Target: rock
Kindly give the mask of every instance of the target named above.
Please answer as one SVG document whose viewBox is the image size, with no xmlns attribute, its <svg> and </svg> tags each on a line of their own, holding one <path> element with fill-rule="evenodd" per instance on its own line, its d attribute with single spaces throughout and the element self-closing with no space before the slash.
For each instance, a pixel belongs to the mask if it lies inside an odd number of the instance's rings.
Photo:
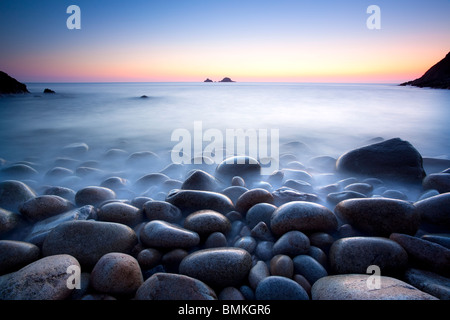
<svg viewBox="0 0 450 320">
<path fill-rule="evenodd" d="M 327 196 L 326 200 L 334 205 L 335 205 L 340 202 L 349 199 L 360 198 L 364 198 L 368 197 L 364 194 L 353 191 L 340 191 L 342 192 L 337 192 L 329 193 Z"/>
<path fill-rule="evenodd" d="M 21 268 L 39 259 L 40 255 L 40 249 L 36 246 L 30 243 L 25 242 L 21 241 L 9 240 L 0 240 L 0 275 L 11 272 L 16 271 Z"/>
<path fill-rule="evenodd" d="M 434 65 L 421 77 L 417 79 L 400 84 L 402 86 L 409 85 L 419 87 L 427 87 L 443 89 L 450 89 L 450 51 L 443 59 Z"/>
<path fill-rule="evenodd" d="M 450 249 L 450 234 L 426 234 L 422 236 L 421 239 L 436 243 L 447 248 L 448 249 Z"/>
<path fill-rule="evenodd" d="M 227 244 L 227 240 L 224 234 L 219 232 L 214 232 L 209 235 L 204 244 L 205 248 L 209 248 L 226 247 L 228 243 Z"/>
<path fill-rule="evenodd" d="M 204 82 L 208 83 L 209 82 L 213 82 L 211 79 L 207 78 Z"/>
<path fill-rule="evenodd" d="M 71 202 L 71 203 L 75 203 L 75 198 L 76 192 L 70 188 L 62 187 L 56 186 L 58 187 L 50 187 L 46 189 L 45 188 L 44 194 L 47 195 L 55 195 L 63 198 Z"/>
<path fill-rule="evenodd" d="M 239 248 L 241 248 L 245 250 L 251 254 L 255 251 L 257 245 L 257 241 L 251 236 L 244 236 L 240 238 L 234 243 L 234 247 Z"/>
<path fill-rule="evenodd" d="M 243 178 L 238 176 L 234 176 L 236 177 L 233 177 L 231 182 L 231 186 L 238 186 L 245 187 L 245 182 Z"/>
<path fill-rule="evenodd" d="M 273 204 L 277 206 L 280 206 L 289 202 L 298 201 L 314 202 L 318 202 L 319 198 L 314 194 L 300 192 L 296 190 L 290 188 L 284 187 L 282 187 L 272 192 L 273 198 L 274 196 L 274 200 Z"/>
<path fill-rule="evenodd" d="M 349 238 L 343 238 L 334 242 L 330 249 L 329 254 L 330 265 L 335 274 L 349 274 L 353 273 L 366 274 L 369 266 L 374 265 L 379 267 L 383 275 L 397 275 L 406 269 L 408 262 L 408 255 L 401 245 L 395 242 L 386 238 L 378 237 L 353 237 Z"/>
<path fill-rule="evenodd" d="M 344 191 L 351 191 L 363 194 L 367 196 L 370 195 L 373 190 L 373 186 L 367 183 L 352 183 L 354 184 L 347 185 L 344 189 Z"/>
<path fill-rule="evenodd" d="M 126 296 L 133 296 L 144 281 L 138 261 L 133 257 L 127 254 L 114 252 L 103 255 L 95 265 L 90 276 L 90 284 L 92 288 L 99 292 L 113 295 Z"/>
<path fill-rule="evenodd" d="M 45 94 L 55 94 L 56 92 L 48 88 L 45 88 L 43 92 Z"/>
<path fill-rule="evenodd" d="M 1 208 L 18 213 L 20 205 L 36 196 L 35 192 L 30 189 L 25 183 L 19 181 L 13 180 L 9 180 L 0 182 L 0 208 Z"/>
<path fill-rule="evenodd" d="M 317 157 L 310 158 L 308 161 L 308 165 L 316 169 L 325 172 L 334 172 L 336 168 L 336 161 L 338 160 L 330 156 L 315 156 Z"/>
<path fill-rule="evenodd" d="M 89 150 L 89 146 L 85 143 L 80 143 L 76 142 L 78 143 L 73 143 L 66 145 L 62 148 L 62 151 L 63 155 L 69 156 L 73 156 L 73 157 L 85 155 L 88 151 Z"/>
<path fill-rule="evenodd" d="M 19 211 L 24 217 L 30 221 L 37 221 L 45 219 L 71 210 L 76 207 L 69 201 L 61 197 L 54 195 L 42 195 L 31 199 L 25 202 L 19 206 Z"/>
<path fill-rule="evenodd" d="M 101 221 L 121 223 L 132 227 L 140 223 L 143 219 L 141 211 L 137 208 L 131 205 L 125 203 L 119 202 L 112 202 L 101 206 L 98 210 L 97 215 L 97 220 Z"/>
<path fill-rule="evenodd" d="M 382 193 L 382 197 L 394 199 L 403 200 L 408 200 L 408 196 L 402 192 L 397 190 L 391 190 L 389 189 Z"/>
<path fill-rule="evenodd" d="M 444 300 L 450 300 L 450 279 L 428 271 L 411 268 L 405 271 L 404 277 L 406 282 L 419 289 L 439 299 Z"/>
<path fill-rule="evenodd" d="M 324 252 L 328 254 L 329 249 L 336 239 L 331 235 L 327 233 L 323 232 L 317 232 L 309 235 L 309 237 L 310 245 L 313 246 L 317 247 L 324 251 Z"/>
<path fill-rule="evenodd" d="M 446 173 L 433 173 L 435 174 L 430 174 L 426 176 L 423 180 L 423 187 L 425 190 L 434 189 L 438 191 L 440 193 L 446 193 L 450 192 L 450 174 Z"/>
<path fill-rule="evenodd" d="M 218 232 L 222 233 L 226 235 L 231 229 L 231 224 L 227 217 L 224 216 L 224 215 L 213 210 L 200 210 L 188 215 L 184 221 L 184 227 L 189 230 L 193 231 L 199 234 L 203 238 L 207 237 L 210 233 Z"/>
<path fill-rule="evenodd" d="M 236 288 L 232 287 L 225 287 L 219 294 L 219 300 L 225 301 L 238 300 L 245 300 L 245 298 L 241 292 Z"/>
<path fill-rule="evenodd" d="M 156 249 L 152 248 L 146 248 L 139 252 L 138 257 L 137 255 L 137 260 L 141 268 L 145 270 L 147 269 L 151 269 L 158 265 L 161 262 L 162 256 L 161 252 Z"/>
<path fill-rule="evenodd" d="M 28 165 L 24 164 L 14 164 L 12 165 L 7 167 L 0 170 L 0 175 L 2 179 L 21 180 L 32 179 L 36 178 L 39 174 L 35 169 Z"/>
<path fill-rule="evenodd" d="M 255 238 L 256 240 L 265 241 L 273 241 L 274 237 L 271 232 L 269 227 L 267 226 L 265 222 L 261 221 L 252 229 L 251 230 L 251 236 Z"/>
<path fill-rule="evenodd" d="M 294 272 L 301 275 L 305 277 L 309 283 L 312 285 L 321 278 L 328 276 L 328 274 L 324 267 L 315 259 L 308 255 L 299 255 L 293 258 L 294 268 Z"/>
<path fill-rule="evenodd" d="M 303 232 L 310 232 L 323 231 L 325 232 L 337 230 L 338 224 L 336 216 L 330 210 L 323 206 L 315 203 L 300 201 L 293 201 L 285 204 L 277 208 L 271 218 L 270 227 L 273 234 L 279 236 L 291 230 L 297 230 Z"/>
<path fill-rule="evenodd" d="M 265 262 L 261 261 L 258 261 L 251 269 L 248 276 L 249 283 L 252 289 L 256 289 L 258 284 L 264 279 L 269 276 L 270 276 L 270 273 L 268 268 Z"/>
<path fill-rule="evenodd" d="M 150 220 L 161 220 L 169 222 L 175 222 L 179 221 L 182 217 L 181 211 L 175 206 L 170 203 L 163 201 L 147 201 L 143 206 L 143 211 L 145 216 Z"/>
<path fill-rule="evenodd" d="M 434 196 L 415 202 L 414 205 L 423 222 L 436 226 L 450 230 L 450 192 Z"/>
<path fill-rule="evenodd" d="M 155 153 L 151 151 L 139 151 L 131 154 L 126 160 L 126 164 L 133 167 L 138 170 L 142 169 L 146 170 L 156 166 L 158 165 L 160 161 L 160 157 Z"/>
<path fill-rule="evenodd" d="M 179 208 L 182 212 L 182 213 L 186 215 L 196 211 L 207 209 L 213 210 L 223 214 L 227 213 L 234 210 L 234 206 L 232 202 L 229 198 L 222 194 L 214 192 L 193 190 L 175 190 L 168 194 L 166 200 L 168 202 Z"/>
<path fill-rule="evenodd" d="M 398 243 L 405 249 L 408 254 L 410 264 L 419 268 L 431 271 L 447 277 L 450 275 L 450 250 L 438 244 L 405 234 L 395 233 L 392 233 L 389 238 Z"/>
<path fill-rule="evenodd" d="M 261 172 L 261 166 L 259 162 L 255 159 L 247 156 L 234 156 L 226 159 L 219 164 L 216 168 L 215 174 L 216 178 L 225 182 L 231 182 L 232 178 L 236 176 L 240 176 L 242 178 L 247 182 L 260 178 Z"/>
<path fill-rule="evenodd" d="M 67 285 L 70 275 L 66 272 L 70 266 L 80 267 L 78 261 L 73 257 L 66 254 L 61 254 L 42 258 L 30 264 L 15 272 L 0 276 L 0 300 L 63 300 L 69 297 L 72 291 Z"/>
<path fill-rule="evenodd" d="M 349 173 L 374 177 L 384 179 L 400 180 L 410 182 L 421 182 L 425 176 L 425 172 L 423 168 L 423 159 L 419 152 L 408 142 L 397 138 L 392 139 L 362 147 L 348 152 L 339 157 L 336 166 L 338 172 L 345 173 Z"/>
<path fill-rule="evenodd" d="M 281 254 L 277 254 L 271 259 L 270 264 L 270 274 L 273 276 L 280 276 L 288 278 L 292 278 L 294 274 L 294 265 L 292 260 L 289 256 Z"/>
<path fill-rule="evenodd" d="M 93 206 L 87 205 L 64 213 L 41 220 L 35 223 L 28 234 L 25 238 L 25 241 L 29 242 L 41 247 L 48 233 L 56 227 L 64 222 L 70 221 L 81 220 L 86 220 L 93 217 L 96 213 Z"/>
<path fill-rule="evenodd" d="M 286 255 L 293 257 L 301 254 L 305 254 L 309 251 L 310 245 L 310 241 L 308 237 L 303 233 L 299 231 L 293 230 L 295 231 L 290 231 L 285 233 L 274 243 L 273 250 L 273 254 L 277 255 L 281 254 Z"/>
<path fill-rule="evenodd" d="M 128 180 L 123 178 L 114 176 L 115 177 L 110 177 L 102 181 L 100 185 L 102 187 L 108 188 L 116 192 L 125 188 L 127 188 L 128 184 L 129 184 Z"/>
<path fill-rule="evenodd" d="M 217 189 L 218 185 L 215 179 L 215 177 L 204 171 L 196 169 L 192 171 L 183 183 L 180 189 L 187 190 L 195 190 L 214 191 Z"/>
<path fill-rule="evenodd" d="M 184 258 L 189 254 L 186 250 L 178 248 L 170 251 L 164 254 L 162 258 L 161 262 L 167 272 L 172 273 L 178 273 L 179 271 L 179 265 Z"/>
<path fill-rule="evenodd" d="M 419 198 L 418 201 L 426 199 L 436 195 L 437 195 L 441 194 L 436 190 L 432 189 L 434 190 L 429 190 L 422 193 Z"/>
<path fill-rule="evenodd" d="M 238 198 L 236 202 L 236 210 L 244 215 L 245 215 L 250 208 L 259 203 L 266 203 L 273 204 L 273 198 L 272 194 L 268 191 L 264 189 L 259 188 L 255 188 L 247 191 Z"/>
<path fill-rule="evenodd" d="M 75 201 L 77 206 L 92 205 L 96 207 L 100 205 L 107 200 L 111 200 L 116 198 L 115 192 L 110 189 L 102 187 L 96 186 L 91 186 L 83 188 L 76 193 L 75 197 Z"/>
<path fill-rule="evenodd" d="M 5 94 L 16 94 L 29 93 L 29 92 L 25 84 L 21 83 L 15 79 L 9 76 L 7 73 L 0 71 L 0 95 Z"/>
<path fill-rule="evenodd" d="M 122 224 L 110 222 L 76 220 L 62 223 L 54 228 L 47 236 L 43 244 L 42 251 L 44 256 L 55 255 L 65 253 L 74 256 L 84 268 L 91 269 L 99 259 L 104 255 L 111 252 L 119 252 L 129 254 L 137 243 L 137 237 L 134 231 L 129 227 Z"/>
<path fill-rule="evenodd" d="M 235 204 L 240 196 L 245 193 L 248 189 L 244 187 L 240 186 L 231 186 L 226 188 L 220 192 L 231 200 L 233 204 Z"/>
<path fill-rule="evenodd" d="M 267 203 L 258 203 L 254 205 L 246 212 L 245 218 L 246 222 L 249 227 L 250 228 L 254 228 L 258 223 L 263 222 L 268 226 L 270 226 L 270 220 L 273 213 L 277 208 L 277 207 L 271 204 Z"/>
<path fill-rule="evenodd" d="M 420 214 L 413 205 L 408 202 L 400 200 L 383 198 L 370 198 L 366 199 L 355 199 L 345 200 L 337 204 L 335 208 L 335 213 L 354 227 L 370 236 L 378 236 L 387 237 L 394 232 L 404 233 L 414 235 L 417 231 L 420 224 Z"/>
<path fill-rule="evenodd" d="M 144 191 L 148 189 L 153 186 L 158 186 L 170 179 L 168 176 L 162 173 L 150 173 L 152 174 L 147 174 L 141 177 L 134 183 L 133 188 L 138 191 Z"/>
<path fill-rule="evenodd" d="M 140 239 L 145 246 L 159 248 L 188 248 L 193 247 L 199 244 L 200 238 L 197 233 L 173 224 L 160 220 L 154 220 L 149 222 L 148 222 L 140 232 Z"/>
<path fill-rule="evenodd" d="M 297 180 L 289 179 L 285 181 L 283 185 L 284 186 L 288 188 L 294 189 L 300 192 L 307 193 L 312 193 L 314 190 L 311 184 L 307 182 L 301 180 Z"/>
<path fill-rule="evenodd" d="M 294 280 L 279 276 L 270 276 L 260 281 L 255 291 L 255 298 L 258 300 L 309 300 L 309 296 L 302 286 L 301 286 L 296 282 Z"/>
<path fill-rule="evenodd" d="M 380 289 L 369 287 L 378 285 L 372 283 L 372 275 L 356 274 L 346 274 L 344 275 L 336 275 L 324 277 L 320 279 L 312 286 L 311 291 L 312 300 L 438 300 L 434 297 L 400 280 L 386 276 L 380 276 L 379 281 Z"/>
<path fill-rule="evenodd" d="M 273 256 L 273 247 L 274 243 L 271 241 L 261 241 L 257 244 L 256 251 L 256 255 L 260 260 L 265 261 L 269 261 Z"/>
<path fill-rule="evenodd" d="M 178 274 L 166 273 L 155 273 L 140 286 L 136 293 L 135 298 L 137 300 L 217 300 L 217 297 L 214 291 L 208 285 L 197 279 L 187 276 Z"/>
<path fill-rule="evenodd" d="M 179 273 L 198 279 L 213 287 L 219 287 L 238 286 L 245 280 L 252 266 L 252 259 L 250 254 L 245 250 L 238 248 L 216 248 L 212 249 L 205 249 L 194 252 L 184 258 L 179 267 Z"/>
<path fill-rule="evenodd" d="M 221 80 L 218 82 L 236 82 L 232 80 L 228 77 L 226 77 Z"/>
<path fill-rule="evenodd" d="M 22 222 L 22 218 L 20 214 L 14 213 L 4 209 L 0 208 L 0 236 L 3 236 L 11 232 L 20 226 Z"/>
</svg>

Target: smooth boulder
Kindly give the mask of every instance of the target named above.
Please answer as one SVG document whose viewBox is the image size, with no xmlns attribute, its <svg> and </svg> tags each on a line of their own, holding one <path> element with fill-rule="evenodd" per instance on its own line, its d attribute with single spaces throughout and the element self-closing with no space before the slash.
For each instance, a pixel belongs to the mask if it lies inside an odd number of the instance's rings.
<svg viewBox="0 0 450 320">
<path fill-rule="evenodd" d="M 199 210 L 208 209 L 216 211 L 220 213 L 225 214 L 229 212 L 234 210 L 234 206 L 231 200 L 226 196 L 222 194 L 215 192 L 195 190 L 175 190 L 166 196 L 166 201 L 172 204 L 180 209 L 182 213 L 186 215 Z"/>
<path fill-rule="evenodd" d="M 148 247 L 163 248 L 188 248 L 193 247 L 199 244 L 200 238 L 197 233 L 174 224 L 159 220 L 154 220 L 147 223 L 140 232 L 140 239 L 144 245 Z"/>
<path fill-rule="evenodd" d="M 36 196 L 35 192 L 29 187 L 25 183 L 15 180 L 7 180 L 0 183 L 0 208 L 14 212 L 19 213 L 19 206 Z"/>
</svg>

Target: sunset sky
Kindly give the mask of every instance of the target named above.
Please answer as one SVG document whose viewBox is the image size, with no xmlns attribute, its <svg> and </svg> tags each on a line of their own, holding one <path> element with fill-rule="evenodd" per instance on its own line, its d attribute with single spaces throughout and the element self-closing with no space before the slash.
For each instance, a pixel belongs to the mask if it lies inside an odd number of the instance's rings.
<svg viewBox="0 0 450 320">
<path fill-rule="evenodd" d="M 68 1 L 0 0 L 0 69 L 22 82 L 127 82 L 202 81 L 207 78 L 219 80 L 226 76 L 241 82 L 253 81 L 306 82 L 402 82 L 420 77 L 427 69 L 440 60 L 450 51 L 450 0 L 415 1 L 393 0 L 314 1 L 306 0 L 149 0 Z M 69 30 L 66 26 L 67 6 L 77 4 L 81 10 L 81 30 Z M 374 4 L 381 8 L 381 30 L 367 29 L 366 22 L 370 15 L 366 11 L 368 6 Z"/>
</svg>

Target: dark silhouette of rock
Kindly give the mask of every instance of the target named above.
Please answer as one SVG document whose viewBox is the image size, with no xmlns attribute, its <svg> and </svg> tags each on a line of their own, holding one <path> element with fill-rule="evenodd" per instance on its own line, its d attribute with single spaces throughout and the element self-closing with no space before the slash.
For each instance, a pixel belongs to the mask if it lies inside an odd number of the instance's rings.
<svg viewBox="0 0 450 320">
<path fill-rule="evenodd" d="M 232 80 L 228 77 L 223 78 L 221 81 L 218 82 L 236 82 Z"/>
<path fill-rule="evenodd" d="M 55 94 L 55 91 L 52 90 L 48 88 L 44 89 L 43 93 L 46 94 Z"/>
<path fill-rule="evenodd" d="M 29 93 L 29 92 L 25 84 L 19 82 L 4 72 L 0 71 L 0 95 L 3 94 L 10 94 L 25 93 Z"/>
<path fill-rule="evenodd" d="M 207 78 L 204 82 L 213 82 L 211 79 Z"/>
<path fill-rule="evenodd" d="M 450 51 L 446 56 L 446 57 L 433 66 L 421 77 L 415 80 L 407 82 L 400 84 L 400 86 L 404 86 L 409 85 L 419 87 L 426 87 L 444 89 L 450 89 Z"/>
<path fill-rule="evenodd" d="M 150 98 L 146 95 L 143 95 L 139 98 L 144 99 Z"/>
</svg>

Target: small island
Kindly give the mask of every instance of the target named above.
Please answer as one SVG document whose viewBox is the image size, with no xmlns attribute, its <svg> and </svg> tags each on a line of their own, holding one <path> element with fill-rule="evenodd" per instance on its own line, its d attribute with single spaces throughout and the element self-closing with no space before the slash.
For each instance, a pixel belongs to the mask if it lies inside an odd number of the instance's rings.
<svg viewBox="0 0 450 320">
<path fill-rule="evenodd" d="M 232 80 L 228 77 L 223 78 L 221 81 L 218 82 L 236 82 Z"/>
<path fill-rule="evenodd" d="M 0 95 L 3 94 L 14 94 L 25 93 L 29 93 L 29 92 L 25 84 L 21 83 L 15 79 L 9 76 L 7 73 L 0 71 Z"/>
<path fill-rule="evenodd" d="M 206 83 L 213 82 L 211 79 L 207 78 L 204 82 Z"/>
</svg>

